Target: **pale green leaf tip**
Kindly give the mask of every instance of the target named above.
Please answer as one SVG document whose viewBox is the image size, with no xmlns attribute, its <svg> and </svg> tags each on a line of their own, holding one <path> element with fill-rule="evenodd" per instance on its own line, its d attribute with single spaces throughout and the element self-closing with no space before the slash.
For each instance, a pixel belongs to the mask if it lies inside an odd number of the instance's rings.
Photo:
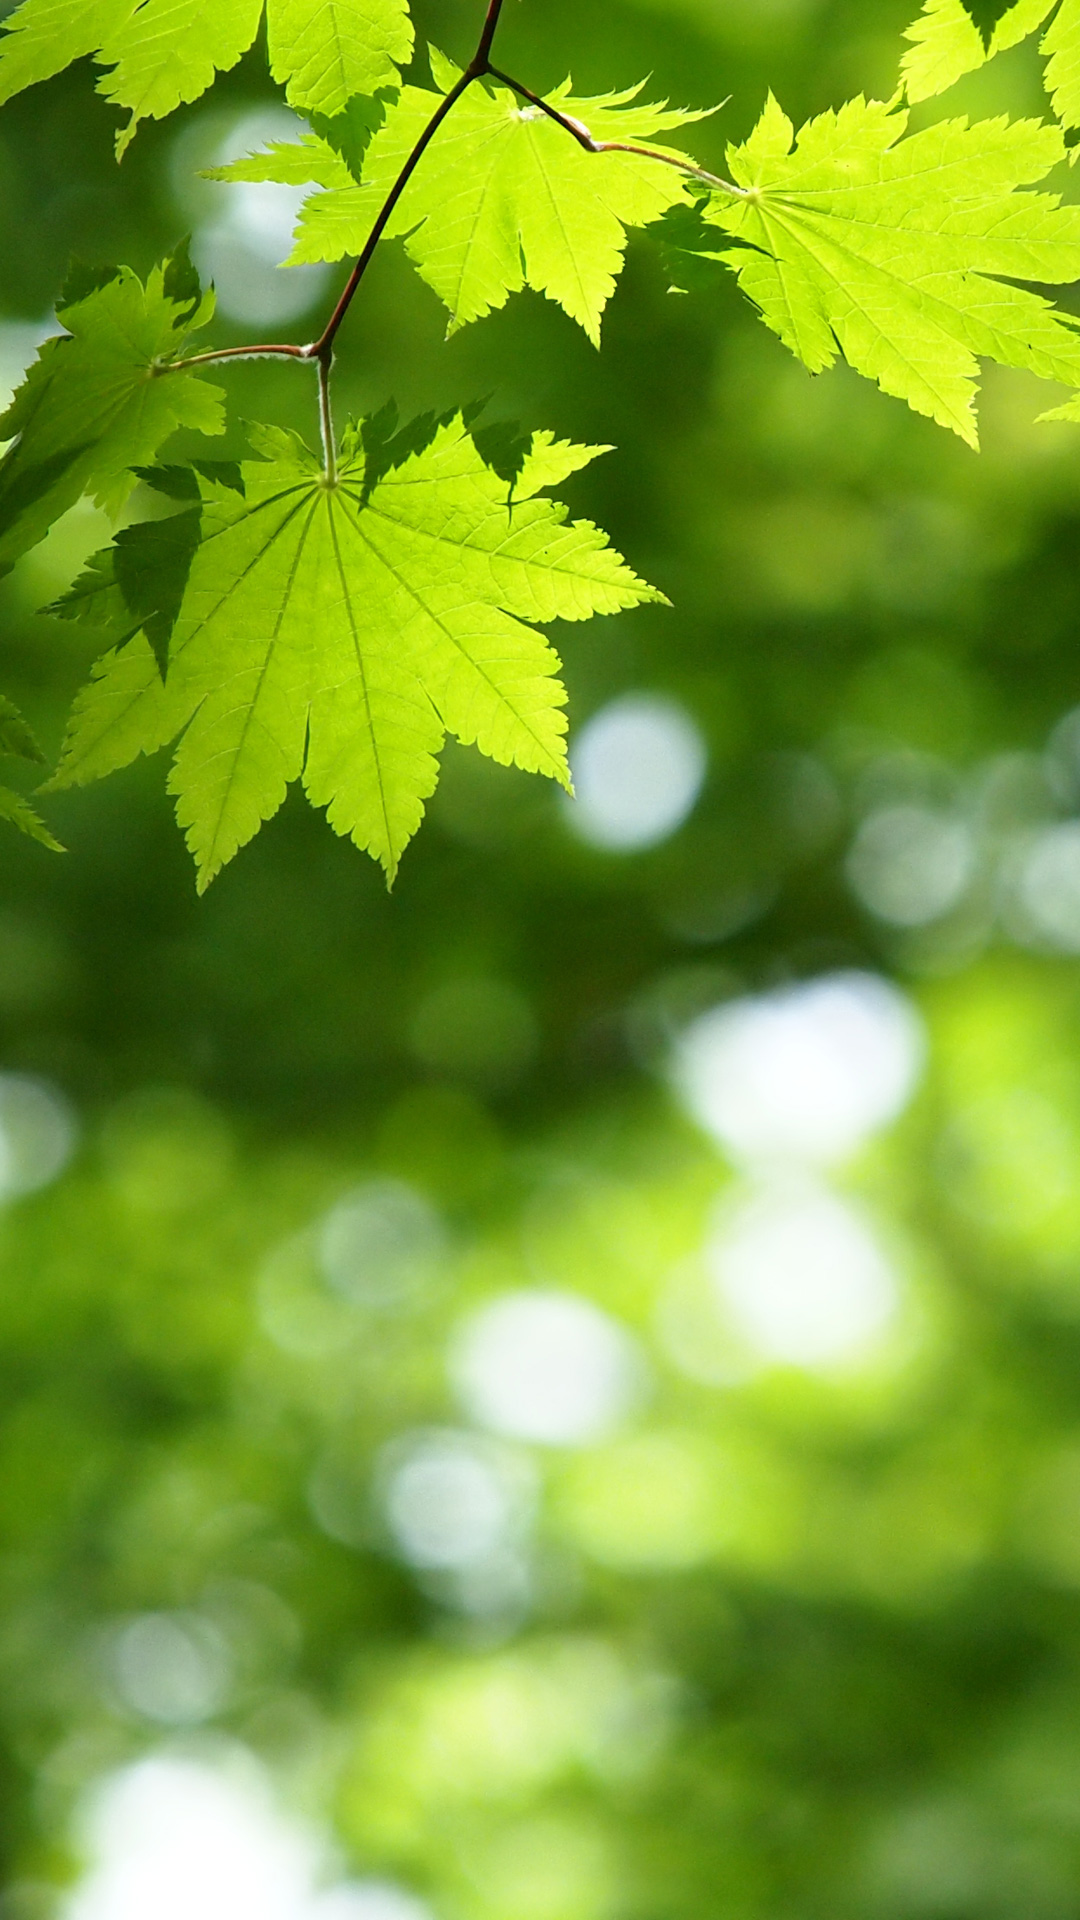
<svg viewBox="0 0 1080 1920">
<path fill-rule="evenodd" d="M 1080 424 L 1080 395 L 1075 395 L 1071 400 L 1058 407 L 1040 413 L 1036 418 L 1036 424 L 1060 422 L 1067 422 L 1073 424 Z"/>
<path fill-rule="evenodd" d="M 189 837 L 189 848 L 192 853 L 196 868 L 196 889 L 198 896 L 204 895 L 227 861 L 217 858 L 204 858 L 191 846 Z"/>
</svg>

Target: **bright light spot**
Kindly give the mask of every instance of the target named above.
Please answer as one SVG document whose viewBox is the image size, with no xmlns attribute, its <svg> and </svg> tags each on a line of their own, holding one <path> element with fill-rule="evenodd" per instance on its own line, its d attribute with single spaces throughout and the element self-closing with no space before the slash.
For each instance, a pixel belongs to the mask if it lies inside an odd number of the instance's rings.
<svg viewBox="0 0 1080 1920">
<path fill-rule="evenodd" d="M 63 1908 L 67 1920 L 195 1920 L 307 1920 L 322 1854 L 312 1835 L 280 1816 L 254 1767 L 224 1771 L 178 1758 L 153 1756 L 114 1775 L 99 1792 L 89 1817 L 87 1838 L 95 1864 Z"/>
<path fill-rule="evenodd" d="M 0 412 L 5 410 L 15 391 L 44 341 L 62 331 L 59 322 L 51 317 L 37 322 L 23 322 L 7 321 L 0 322 Z M 6 443 L 0 439 L 0 447 Z"/>
<path fill-rule="evenodd" d="M 1016 896 L 1023 918 L 1036 938 L 1066 952 L 1080 952 L 1080 821 L 1068 821 L 1046 828 L 1035 837 L 1023 859 L 1016 882 Z"/>
<path fill-rule="evenodd" d="M 19 1074 L 0 1074 L 0 1200 L 12 1198 L 45 1187 L 61 1173 L 75 1146 L 78 1128 L 73 1108 L 59 1091 L 47 1082 Z"/>
<path fill-rule="evenodd" d="M 319 298 L 327 281 L 322 267 L 306 265 L 280 270 L 277 264 L 267 262 L 245 236 L 238 216 L 236 224 L 230 219 L 201 230 L 193 236 L 192 254 L 202 280 L 215 286 L 218 308 L 225 318 L 240 325 L 282 326 L 303 316 Z"/>
<path fill-rule="evenodd" d="M 419 1898 L 389 1881 L 374 1878 L 343 1883 L 317 1894 L 310 1907 L 310 1920 L 432 1920 L 432 1910 Z"/>
<path fill-rule="evenodd" d="M 91 1860 L 87 1874 L 60 1909 L 65 1920 L 232 1920 L 432 1920 L 426 1903 L 392 1882 L 374 1878 L 319 1885 L 329 1861 L 316 1833 L 278 1811 L 257 1765 L 241 1750 L 231 1750 L 219 1767 L 169 1755 L 151 1756 L 111 1776 L 91 1795 L 84 1824 L 84 1841 Z"/>
<path fill-rule="evenodd" d="M 445 1248 L 445 1235 L 438 1215 L 424 1196 L 406 1183 L 392 1180 L 374 1180 L 352 1191 L 327 1214 L 319 1233 L 319 1258 L 323 1274 L 334 1291 L 356 1305 L 386 1308 L 407 1302 L 428 1287 L 435 1276 Z"/>
<path fill-rule="evenodd" d="M 536 1289 L 505 1295 L 478 1310 L 461 1328 L 451 1354 L 451 1370 L 456 1388 L 468 1412 L 482 1424 L 507 1435 L 553 1445 L 576 1445 L 599 1439 L 618 1425 L 639 1397 L 642 1377 L 641 1362 L 629 1335 L 592 1303 L 568 1292 Z"/>
<path fill-rule="evenodd" d="M 220 310 L 227 318 L 241 324 L 283 324 L 307 312 L 327 283 L 329 269 L 315 264 L 278 272 L 279 264 L 291 250 L 293 230 L 301 204 L 311 191 L 310 184 L 297 187 L 265 182 L 236 182 L 219 185 L 221 212 L 195 231 L 192 254 L 204 280 L 214 281 Z M 210 164 L 223 166 L 274 141 L 295 142 L 305 125 L 283 109 L 252 113 L 237 121 L 212 156 Z"/>
<path fill-rule="evenodd" d="M 124 1704 L 149 1720 L 176 1726 L 195 1725 L 213 1716 L 224 1703 L 230 1675 L 230 1662 L 224 1640 L 213 1625 L 194 1613 L 144 1614 L 122 1627 L 112 1647 L 111 1668 L 116 1690 Z"/>
<path fill-rule="evenodd" d="M 490 1620 L 494 1617 L 516 1625 L 524 1619 L 533 1599 L 533 1580 L 528 1560 L 522 1552 L 507 1548 L 501 1548 L 467 1566 L 452 1570 L 452 1578 L 444 1585 L 439 1597 L 454 1604 L 462 1612 Z"/>
<path fill-rule="evenodd" d="M 434 1431 L 401 1437 L 382 1451 L 378 1470 L 387 1522 L 402 1556 L 417 1568 L 462 1570 L 485 1560 L 526 1532 L 534 1510 L 536 1495 L 535 1476 L 527 1462 L 494 1443 L 466 1433 Z"/>
<path fill-rule="evenodd" d="M 720 1298 L 738 1333 L 761 1358 L 812 1369 L 852 1363 L 872 1353 L 884 1340 L 900 1304 L 896 1275 L 868 1224 L 849 1203 L 823 1190 L 798 1193 L 764 1192 L 753 1196 L 723 1222 L 707 1251 L 707 1264 Z"/>
<path fill-rule="evenodd" d="M 972 834 L 961 820 L 927 806 L 904 804 L 878 809 L 863 822 L 849 851 L 845 871 L 854 892 L 869 910 L 890 924 L 905 927 L 922 926 L 940 917 L 957 904 L 974 874 L 975 852 Z"/>
<path fill-rule="evenodd" d="M 851 972 L 822 977 L 810 983 L 717 1007 L 690 1024 L 678 1048 L 676 1075 L 689 1110 L 735 1158 L 745 1161 L 789 1160 L 809 1164 L 827 1164 L 844 1159 L 903 1110 L 916 1084 L 925 1050 L 922 1029 L 914 1008 L 896 988 L 873 975 Z"/>
<path fill-rule="evenodd" d="M 568 804 L 567 817 L 574 830 L 589 843 L 608 850 L 628 852 L 652 846 L 672 835 L 688 816 L 701 792 L 707 765 L 706 748 L 697 726 L 678 705 L 657 695 L 630 694 L 611 702 L 588 722 L 573 742 L 570 755 L 576 800 Z"/>
</svg>

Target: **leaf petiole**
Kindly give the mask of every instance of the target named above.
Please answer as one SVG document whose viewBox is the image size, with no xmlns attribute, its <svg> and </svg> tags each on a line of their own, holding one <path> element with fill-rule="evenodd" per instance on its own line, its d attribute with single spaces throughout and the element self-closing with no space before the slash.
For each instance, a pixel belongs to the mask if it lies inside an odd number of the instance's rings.
<svg viewBox="0 0 1080 1920">
<path fill-rule="evenodd" d="M 584 123 L 552 106 L 537 93 L 493 65 L 489 58 L 505 0 L 490 0 L 473 57 L 449 92 L 442 98 L 403 163 L 375 219 L 349 277 L 320 336 L 304 346 L 276 343 L 229 348 L 208 352 L 161 367 L 162 372 L 234 359 L 276 357 L 318 363 L 320 422 L 328 485 L 334 483 L 335 461 L 329 399 L 329 381 L 334 342 L 396 208 L 421 159 L 445 120 L 474 81 L 489 77 L 507 87 L 562 128 L 588 153 L 624 152 L 659 161 L 739 200 L 756 197 L 689 160 L 650 146 L 626 142 L 596 140 Z"/>
<path fill-rule="evenodd" d="M 330 375 L 332 363 L 332 355 L 326 355 L 318 359 L 320 428 L 324 459 L 324 472 L 327 489 L 332 488 L 337 484 L 337 466 L 336 445 L 330 399 Z"/>
<path fill-rule="evenodd" d="M 564 114 L 516 79 L 489 64 L 486 69 L 487 74 L 519 95 L 566 131 L 584 150 L 592 154 L 611 152 L 624 152 L 661 161 L 737 198 L 745 199 L 753 196 L 731 182 L 710 172 L 688 159 L 679 158 L 668 152 L 641 144 L 615 141 L 597 141 L 583 122 Z"/>
</svg>

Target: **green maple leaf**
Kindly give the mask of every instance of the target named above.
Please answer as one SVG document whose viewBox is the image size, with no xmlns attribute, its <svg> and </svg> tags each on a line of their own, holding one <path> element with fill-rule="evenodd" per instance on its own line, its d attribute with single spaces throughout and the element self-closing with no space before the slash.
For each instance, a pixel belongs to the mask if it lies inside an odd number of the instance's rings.
<svg viewBox="0 0 1080 1920">
<path fill-rule="evenodd" d="M 172 628 L 166 682 L 143 633 L 109 650 L 75 705 L 55 784 L 89 781 L 181 735 L 169 783 L 204 887 L 281 803 L 289 783 L 299 778 L 335 829 L 380 860 L 391 879 L 437 781 L 437 757 L 447 732 L 497 760 L 568 782 L 559 659 L 529 621 L 577 620 L 664 597 L 637 578 L 592 524 L 568 521 L 564 507 L 537 496 L 595 453 L 537 435 L 518 469 L 512 506 L 503 479 L 485 464 L 459 416 L 369 484 L 362 426 L 346 434 L 337 479 L 329 486 L 318 462 L 295 436 L 267 427 L 252 432 L 262 459 L 243 466 L 243 494 L 206 473 L 199 475 L 200 531 Z M 120 568 L 97 561 L 84 590 L 90 616 L 123 624 L 113 602 Z M 380 424 L 372 442 L 384 449 L 387 430 Z"/>
<path fill-rule="evenodd" d="M 268 0 L 268 40 L 271 71 L 275 79 L 285 83 L 288 100 L 299 108 L 330 116 L 340 113 L 355 94 L 374 95 L 381 87 L 398 85 L 398 69 L 410 59 L 414 38 L 406 0 Z"/>
<path fill-rule="evenodd" d="M 212 83 L 217 72 L 231 69 L 254 40 L 262 10 L 262 0 L 144 0 L 143 6 L 128 10 L 127 18 L 104 37 L 96 51 L 97 62 L 113 69 L 98 84 L 107 101 L 130 110 L 130 121 L 117 137 L 118 156 L 125 150 L 142 119 L 166 117 L 182 103 L 195 101 Z"/>
<path fill-rule="evenodd" d="M 1011 10 L 1014 0 L 962 0 L 962 5 L 979 33 L 985 47 L 989 49 L 994 34 L 1003 16 Z"/>
<path fill-rule="evenodd" d="M 58 73 L 79 58 L 96 53 L 105 38 L 121 27 L 134 11 L 136 0 L 27 0 L 4 19 L 4 33 L 0 41 L 0 105 L 29 86 Z"/>
<path fill-rule="evenodd" d="M 1055 0 L 1018 0 L 1004 6 L 992 0 L 926 0 L 921 13 L 904 34 L 910 45 L 900 65 L 908 100 L 915 103 L 941 93 L 961 78 L 1036 31 L 1051 10 Z"/>
<path fill-rule="evenodd" d="M 49 830 L 35 809 L 23 795 L 8 787 L 0 786 L 0 817 L 25 835 L 51 851 L 58 852 L 66 851 L 62 845 Z"/>
<path fill-rule="evenodd" d="M 0 695 L 0 754 L 39 764 L 44 764 L 44 756 L 31 730 L 20 711 L 6 696 Z M 53 851 L 64 851 L 25 796 L 6 786 L 0 786 L 0 818 L 15 826 L 18 830 Z"/>
<path fill-rule="evenodd" d="M 420 163 L 387 230 L 402 237 L 418 271 L 451 311 L 451 331 L 502 306 L 510 294 L 528 285 L 556 302 L 598 343 L 601 315 L 623 264 L 627 228 L 653 223 L 686 194 L 681 175 L 665 162 L 625 153 L 590 154 L 538 108 L 522 104 L 509 90 L 492 83 L 470 87 Z M 411 85 L 405 88 L 370 143 L 359 185 L 339 176 L 303 205 L 291 263 L 333 260 L 361 251 L 380 206 L 439 102 L 440 95 Z M 655 142 L 656 135 L 706 116 L 701 113 L 635 103 L 640 87 L 596 98 L 574 98 L 569 81 L 550 95 L 552 105 L 586 125 L 597 141 Z M 432 55 L 436 81 L 449 89 L 459 72 L 438 55 Z M 326 169 L 332 163 L 309 144 L 308 151 Z"/>
<path fill-rule="evenodd" d="M 9 698 L 0 694 L 0 754 L 14 756 L 38 764 L 44 764 L 45 757 L 32 731 L 20 711 Z"/>
<path fill-rule="evenodd" d="M 914 103 L 937 95 L 996 55 L 1016 45 L 1051 20 L 1041 42 L 1041 51 L 1047 56 L 1046 83 L 1056 115 L 1067 128 L 1080 127 L 1080 0 L 1012 0 L 1012 4 L 1001 4 L 1001 0 L 928 0 L 905 36 L 912 44 L 902 60 L 902 70 L 907 96 Z"/>
<path fill-rule="evenodd" d="M 213 311 L 212 296 L 203 297 L 184 253 L 152 271 L 145 286 L 125 267 L 95 286 L 92 278 L 68 291 L 57 310 L 67 332 L 46 342 L 0 423 L 0 439 L 16 439 L 0 464 L 0 574 L 45 534 L 51 524 L 86 492 L 113 512 L 121 506 L 135 483 L 133 469 L 153 459 L 164 440 L 181 425 L 215 435 L 225 427 L 221 390 L 185 372 L 161 372 L 177 360 L 191 332 L 207 323 Z"/>
<path fill-rule="evenodd" d="M 111 70 L 99 84 L 108 101 L 130 110 L 130 121 L 117 138 L 121 154 L 143 118 L 162 117 L 203 94 L 218 72 L 232 68 L 256 38 L 264 0 L 25 0 L 8 18 L 0 42 L 0 103 L 89 53 Z M 267 27 L 271 73 L 285 84 L 288 100 L 302 110 L 336 116 L 355 94 L 373 94 L 381 87 L 398 84 L 398 70 L 411 56 L 413 34 L 406 0 L 267 0 Z"/>
<path fill-rule="evenodd" d="M 353 188 L 356 183 L 354 174 L 338 149 L 323 135 L 312 132 L 303 135 L 298 142 L 271 142 L 262 150 L 227 164 L 203 170 L 201 177 L 224 182 L 269 182 L 292 186 L 311 184 L 330 189 Z"/>
<path fill-rule="evenodd" d="M 1061 132 L 1037 122 L 948 120 L 905 139 L 906 115 L 860 99 L 807 123 L 795 143 L 792 125 L 772 98 L 750 141 L 728 152 L 730 172 L 746 197 L 713 194 L 704 209 L 705 221 L 742 243 L 722 255 L 769 325 L 813 372 L 831 365 L 838 354 L 888 392 L 977 445 L 974 407 L 980 355 L 1075 386 L 1080 378 L 1080 334 L 1077 323 L 1037 295 L 999 278 L 1060 283 L 1080 277 L 1080 207 L 1060 206 L 1058 196 L 1016 190 L 1043 177 L 1065 154 Z"/>
<path fill-rule="evenodd" d="M 146 479 L 157 491 L 183 504 L 180 512 L 123 528 L 110 547 L 94 555 L 73 586 L 46 610 L 60 617 L 111 629 L 126 641 L 141 631 L 152 648 L 162 680 L 166 673 L 169 642 L 181 608 L 192 561 L 202 536 L 199 475 L 242 494 L 240 467 L 229 462 L 198 462 L 191 466 L 141 469 L 139 477 Z"/>
<path fill-rule="evenodd" d="M 1065 126 L 1071 128 L 1080 127 L 1080 0 L 1064 0 L 1048 28 L 1041 43 L 1043 52 L 1047 54 L 1046 82 L 1055 112 Z M 1075 159 L 1077 151 L 1074 147 L 1070 156 Z"/>
</svg>

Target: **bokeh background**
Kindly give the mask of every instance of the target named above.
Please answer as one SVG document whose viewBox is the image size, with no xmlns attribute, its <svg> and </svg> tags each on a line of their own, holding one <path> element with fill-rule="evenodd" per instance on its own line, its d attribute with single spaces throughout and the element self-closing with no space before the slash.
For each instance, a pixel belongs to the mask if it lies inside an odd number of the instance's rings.
<svg viewBox="0 0 1080 1920">
<path fill-rule="evenodd" d="M 674 604 L 563 632 L 579 801 L 457 750 L 391 896 L 376 869 L 295 797 L 199 903 L 157 762 L 46 806 L 63 858 L 6 834 L 0 847 L 0 1863 L 9 1920 L 1074 1920 L 1080 1893 L 1080 434 L 1033 423 L 1048 395 L 1026 376 L 991 370 L 980 457 L 842 370 L 811 381 L 721 277 L 678 296 L 655 239 L 637 238 L 598 355 L 558 311 L 531 295 L 447 343 L 439 305 L 388 246 L 342 334 L 339 408 L 447 406 L 490 394 L 489 414 L 617 447 L 566 489 Z M 88 65 L 11 103 L 0 121 L 0 384 L 12 385 L 45 332 L 70 254 L 148 267 L 185 230 L 220 291 L 219 341 L 312 335 L 336 275 L 279 273 L 295 201 L 287 189 L 207 186 L 194 173 L 283 129 L 256 54 L 193 109 L 143 131 L 119 170 Z M 861 90 L 891 95 L 910 0 L 508 0 L 500 57 L 537 87 L 572 73 L 584 93 L 637 81 L 692 106 L 731 96 L 695 142 L 706 162 L 752 125 L 770 83 L 796 119 Z M 52 753 L 89 658 L 83 633 L 34 613 L 109 534 L 100 514 L 76 509 L 0 588 L 4 680 Z M 227 375 L 234 412 L 315 429 L 305 372 L 245 364 Z M 1041 109 L 1038 64 L 1021 48 L 944 103 L 983 113 Z M 419 32 L 461 58 L 473 44 L 479 0 L 417 0 Z"/>
</svg>

